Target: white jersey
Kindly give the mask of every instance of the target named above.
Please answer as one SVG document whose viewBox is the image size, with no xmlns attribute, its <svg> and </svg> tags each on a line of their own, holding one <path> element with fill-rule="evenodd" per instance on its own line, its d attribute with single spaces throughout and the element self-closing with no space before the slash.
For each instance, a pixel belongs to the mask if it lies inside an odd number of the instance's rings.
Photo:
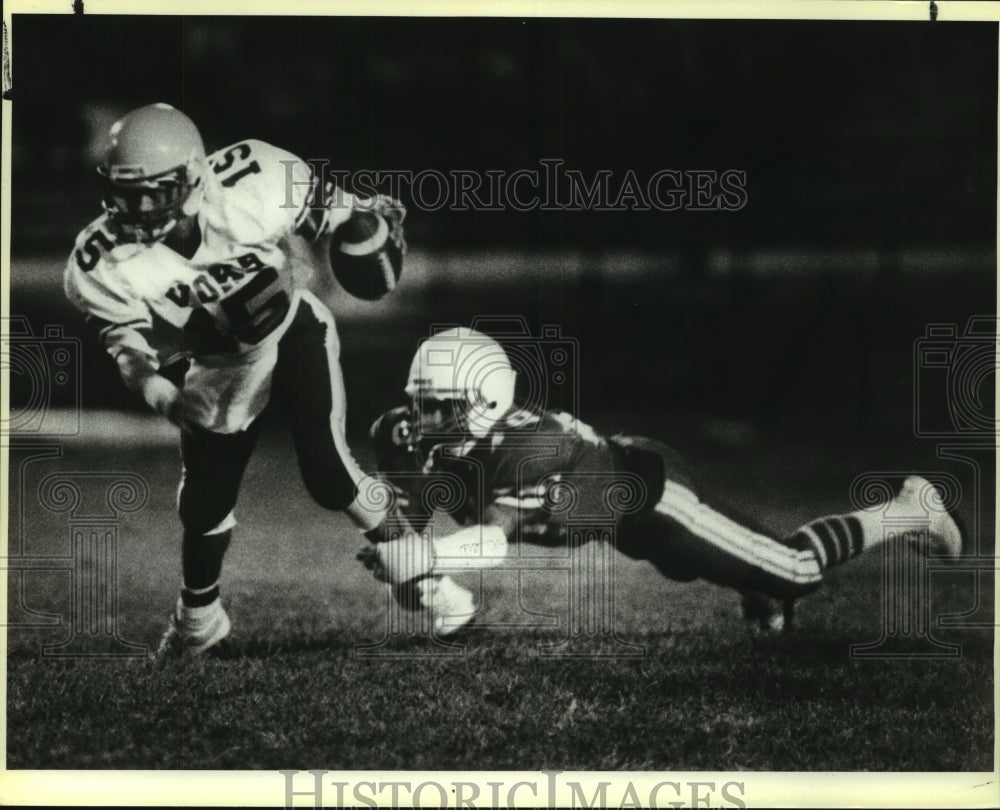
<svg viewBox="0 0 1000 810">
<path fill-rule="evenodd" d="M 102 326 L 101 338 L 113 358 L 127 349 L 147 355 L 156 367 L 186 356 L 192 362 L 184 384 L 188 418 L 209 429 L 228 433 L 244 428 L 267 404 L 270 373 L 276 357 L 277 343 L 290 322 L 312 275 L 328 270 L 326 250 L 299 234 L 316 230 L 307 228 L 314 180 L 310 166 L 290 153 L 258 140 L 247 140 L 210 155 L 205 198 L 197 215 L 202 241 L 193 256 L 188 260 L 164 244 L 118 244 L 104 214 L 80 233 L 64 274 L 67 298 Z M 327 234 L 350 215 L 349 203 L 331 209 Z"/>
</svg>

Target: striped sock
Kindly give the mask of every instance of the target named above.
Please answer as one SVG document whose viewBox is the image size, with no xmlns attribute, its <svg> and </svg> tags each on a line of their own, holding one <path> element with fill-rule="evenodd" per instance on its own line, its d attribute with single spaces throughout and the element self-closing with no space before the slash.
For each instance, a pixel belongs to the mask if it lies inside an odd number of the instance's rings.
<svg viewBox="0 0 1000 810">
<path fill-rule="evenodd" d="M 795 548 L 813 550 L 822 570 L 828 569 L 846 562 L 865 550 L 865 534 L 860 520 L 854 514 L 824 517 L 811 522 L 797 530 L 788 541 Z"/>
</svg>

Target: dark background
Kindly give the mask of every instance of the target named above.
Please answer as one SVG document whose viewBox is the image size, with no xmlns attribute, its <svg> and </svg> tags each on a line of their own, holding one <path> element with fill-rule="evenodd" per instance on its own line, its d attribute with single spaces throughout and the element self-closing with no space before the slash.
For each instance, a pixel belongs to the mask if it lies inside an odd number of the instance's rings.
<svg viewBox="0 0 1000 810">
<path fill-rule="evenodd" d="M 478 314 L 519 313 L 534 332 L 551 323 L 579 342 L 578 410 L 604 427 L 625 416 L 630 427 L 672 438 L 694 426 L 704 438 L 730 441 L 774 435 L 857 442 L 913 439 L 915 343 L 932 323 L 953 323 L 961 334 L 968 317 L 996 312 L 997 28 L 995 24 L 508 19 L 58 17 L 17 15 L 13 21 L 14 78 L 11 311 L 83 338 L 84 405 L 135 408 L 78 315 L 63 302 L 58 278 L 76 233 L 101 210 L 94 168 L 109 123 L 133 106 L 166 100 L 198 122 L 210 150 L 253 136 L 343 169 L 538 169 L 540 159 L 559 158 L 570 168 L 647 176 L 662 168 L 746 171 L 747 205 L 737 212 L 466 212 L 409 210 L 410 268 L 393 297 L 376 305 L 337 301 L 352 431 L 398 399 L 415 340 L 434 322 L 467 323 Z M 919 407 L 948 421 L 946 384 L 938 379 Z M 992 414 L 993 376 L 977 380 L 971 400 Z"/>
</svg>

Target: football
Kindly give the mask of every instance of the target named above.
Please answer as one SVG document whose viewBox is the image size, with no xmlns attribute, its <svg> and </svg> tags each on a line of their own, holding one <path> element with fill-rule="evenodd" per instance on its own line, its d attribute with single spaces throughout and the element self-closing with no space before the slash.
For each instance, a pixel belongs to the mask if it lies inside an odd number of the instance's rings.
<svg viewBox="0 0 1000 810">
<path fill-rule="evenodd" d="M 402 270 L 402 251 L 390 234 L 389 224 L 381 214 L 371 211 L 355 210 L 349 219 L 336 230 L 330 248 L 330 264 L 334 276 L 345 291 L 358 298 L 366 300 L 379 300 L 396 286 Z"/>
</svg>

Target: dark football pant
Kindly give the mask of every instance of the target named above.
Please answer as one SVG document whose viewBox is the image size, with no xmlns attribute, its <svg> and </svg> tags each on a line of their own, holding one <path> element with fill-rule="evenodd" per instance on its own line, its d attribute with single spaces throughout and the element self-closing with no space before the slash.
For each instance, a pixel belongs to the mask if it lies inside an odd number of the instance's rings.
<svg viewBox="0 0 1000 810">
<path fill-rule="evenodd" d="M 758 591 L 780 599 L 795 598 L 815 590 L 822 582 L 822 568 L 812 548 L 795 540 L 781 540 L 752 520 L 728 508 L 721 509 L 700 501 L 691 476 L 677 453 L 658 441 L 632 438 L 629 442 L 628 466 L 649 481 L 659 474 L 661 478 L 651 491 L 661 493 L 659 500 L 640 517 L 622 525 L 617 548 L 629 557 L 651 561 L 666 577 L 687 582 L 699 578 L 742 591 Z"/>
<path fill-rule="evenodd" d="M 336 331 L 330 314 L 305 298 L 300 304 L 289 328 L 280 340 L 272 381 L 269 410 L 277 410 L 291 432 L 303 481 L 314 500 L 328 510 L 344 510 L 361 527 L 376 523 L 381 518 L 359 502 L 358 484 L 365 476 L 351 455 L 344 436 L 345 398 Z M 198 567 L 196 560 L 202 550 L 211 555 L 204 538 L 224 534 L 226 542 L 234 521 L 231 514 L 236 504 L 241 482 L 261 430 L 262 418 L 258 416 L 245 431 L 221 435 L 196 426 L 182 433 L 181 448 L 183 471 L 178 507 L 185 534 L 185 584 L 195 588 L 206 586 L 189 580 L 188 571 Z M 218 565 L 208 564 L 209 571 L 193 574 L 195 580 L 212 579 L 212 570 L 221 565 L 221 550 Z"/>
</svg>

